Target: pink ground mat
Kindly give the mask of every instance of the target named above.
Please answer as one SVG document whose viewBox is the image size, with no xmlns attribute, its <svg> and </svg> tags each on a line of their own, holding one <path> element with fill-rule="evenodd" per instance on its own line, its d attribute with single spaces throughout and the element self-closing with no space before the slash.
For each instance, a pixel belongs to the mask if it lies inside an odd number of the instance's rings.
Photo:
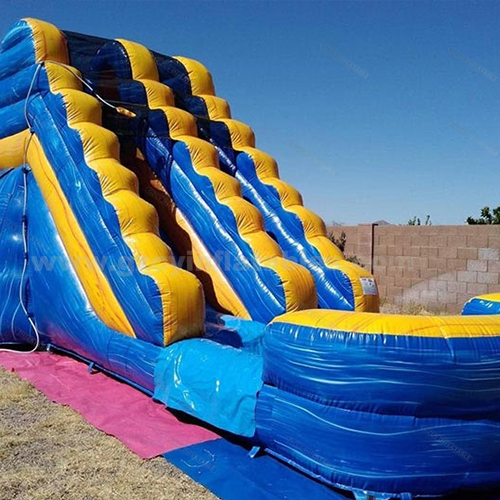
<svg viewBox="0 0 500 500">
<path fill-rule="evenodd" d="M 53 401 L 70 407 L 81 414 L 83 418 L 98 429 L 117 438 L 131 450 L 143 458 L 150 458 L 190 445 L 214 440 L 220 438 L 217 434 L 197 425 L 181 422 L 162 405 L 154 402 L 151 397 L 100 372 L 88 373 L 86 364 L 69 357 L 47 352 L 39 352 L 31 354 L 21 354 L 0 352 L 0 365 L 5 369 L 16 373 L 23 379 L 31 383 Z"/>
</svg>

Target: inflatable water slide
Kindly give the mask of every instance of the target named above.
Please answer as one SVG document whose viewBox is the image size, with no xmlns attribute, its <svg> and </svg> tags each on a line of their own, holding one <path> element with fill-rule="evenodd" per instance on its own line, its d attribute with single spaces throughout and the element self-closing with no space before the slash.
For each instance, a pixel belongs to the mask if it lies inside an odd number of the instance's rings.
<svg viewBox="0 0 500 500">
<path fill-rule="evenodd" d="M 157 401 L 229 433 L 330 486 L 351 491 L 359 499 L 438 497 L 459 490 L 486 491 L 500 486 L 500 315 L 500 295 L 472 298 L 460 316 L 417 317 L 380 314 L 376 280 L 363 268 L 350 263 L 327 237 L 323 220 L 303 206 L 299 192 L 279 178 L 276 160 L 256 148 L 254 134 L 248 126 L 231 118 L 228 102 L 215 95 L 211 74 L 195 60 L 158 54 L 133 41 L 103 39 L 60 30 L 46 22 L 24 18 L 13 26 L 0 44 L 0 341 L 3 349 L 31 351 L 43 346 L 76 356 L 154 396 Z"/>
</svg>

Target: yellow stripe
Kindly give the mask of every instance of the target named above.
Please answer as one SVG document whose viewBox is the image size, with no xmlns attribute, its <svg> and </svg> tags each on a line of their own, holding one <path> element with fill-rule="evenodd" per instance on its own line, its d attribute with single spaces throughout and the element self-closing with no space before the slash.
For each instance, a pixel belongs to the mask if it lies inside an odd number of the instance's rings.
<svg viewBox="0 0 500 500">
<path fill-rule="evenodd" d="M 14 168 L 21 166 L 24 161 L 24 149 L 26 141 L 29 136 L 29 130 L 24 130 L 24 131 L 0 140 L 0 170 Z"/>
<path fill-rule="evenodd" d="M 134 332 L 125 314 L 117 300 L 90 247 L 73 213 L 51 166 L 45 155 L 37 137 L 34 136 L 28 149 L 28 162 L 31 167 L 54 221 L 72 264 L 91 304 L 99 318 L 110 328 L 130 336 L 135 337 Z"/>
<path fill-rule="evenodd" d="M 225 100 L 219 97 L 207 95 L 198 96 L 204 99 L 206 105 L 209 118 L 212 120 L 231 119 L 231 113 L 229 103 Z"/>
<path fill-rule="evenodd" d="M 500 293 L 494 293 L 490 294 L 486 294 L 477 296 L 472 298 L 471 300 L 477 299 L 481 300 L 490 301 L 500 301 Z"/>
<path fill-rule="evenodd" d="M 199 62 L 195 60 L 179 56 L 174 58 L 183 64 L 187 71 L 190 81 L 193 95 L 200 95 L 204 94 L 209 95 L 215 95 L 213 80 L 209 71 Z"/>
<path fill-rule="evenodd" d="M 115 40 L 120 43 L 128 52 L 128 48 L 133 49 L 134 57 L 129 59 L 132 71 L 133 79 L 147 79 L 157 81 L 159 81 L 159 75 L 157 65 L 151 63 L 153 57 L 148 48 L 140 44 L 122 39 Z"/>
<path fill-rule="evenodd" d="M 208 295 L 210 294 L 213 302 L 219 310 L 230 313 L 238 317 L 251 319 L 251 316 L 241 300 L 225 276 L 221 271 L 218 264 L 213 258 L 206 248 L 204 244 L 181 211 L 178 208 L 175 212 L 177 225 L 189 234 L 191 238 L 193 261 L 196 275 L 204 285 Z M 207 281 L 206 277 L 210 277 Z"/>
<path fill-rule="evenodd" d="M 235 179 L 219 169 L 218 156 L 214 147 L 207 142 L 197 138 L 197 128 L 194 116 L 185 111 L 148 102 L 149 108 L 163 110 L 167 118 L 171 137 L 186 144 L 196 171 L 209 178 L 213 186 L 218 202 L 230 207 L 235 217 L 238 231 L 244 241 L 250 245 L 260 266 L 272 269 L 280 276 L 285 295 L 287 310 L 291 311 L 316 306 L 317 302 L 314 280 L 308 270 L 301 266 L 285 259 L 281 255 L 281 250 L 277 244 L 265 231 L 261 214 L 255 207 L 241 197 L 240 185 Z M 134 42 L 120 40 L 128 55 L 131 65 L 133 79 L 138 79 L 148 89 L 148 80 L 140 80 L 143 75 L 150 77 L 155 73 L 152 67 L 156 67 L 156 63 L 151 53 L 144 47 Z M 213 94 L 212 76 L 207 72 L 201 74 L 199 70 L 200 63 L 182 58 L 178 58 L 187 68 L 191 76 L 193 89 L 204 94 Z M 253 141 L 253 133 L 246 125 L 240 124 L 241 141 Z M 219 106 L 219 113 L 229 113 L 229 109 L 225 110 L 223 103 L 213 101 L 211 106 Z"/>
<path fill-rule="evenodd" d="M 33 34 L 35 49 L 35 57 L 37 62 L 48 60 L 56 61 L 67 64 L 69 60 L 66 43 L 66 40 L 62 32 L 53 25 L 46 22 L 31 18 L 23 18 L 30 26 Z"/>
<path fill-rule="evenodd" d="M 144 79 L 137 80 L 143 82 L 147 95 L 147 100 L 150 105 L 155 107 L 166 106 L 175 106 L 175 99 L 172 90 L 168 87 L 156 81 Z"/>
<path fill-rule="evenodd" d="M 223 119 L 219 121 L 224 123 L 227 127 L 229 131 L 232 145 L 235 150 L 241 150 L 241 148 L 247 148 L 245 147 L 255 148 L 255 136 L 253 130 L 247 125 L 242 122 L 232 119 Z"/>
<path fill-rule="evenodd" d="M 391 335 L 452 338 L 500 336 L 500 317 L 496 315 L 492 316 L 420 316 L 377 314 L 360 312 L 344 312 L 324 310 L 311 310 L 285 314 L 274 319 L 272 323 L 281 323 L 292 324 L 314 328 L 362 334 L 380 334 Z"/>
</svg>

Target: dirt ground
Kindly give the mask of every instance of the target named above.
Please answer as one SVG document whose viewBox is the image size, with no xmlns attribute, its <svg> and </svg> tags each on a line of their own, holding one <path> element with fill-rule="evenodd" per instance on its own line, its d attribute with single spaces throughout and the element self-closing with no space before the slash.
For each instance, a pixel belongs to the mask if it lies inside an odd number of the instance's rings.
<svg viewBox="0 0 500 500">
<path fill-rule="evenodd" d="M 0 367 L 0 500 L 62 499 L 66 500 L 121 499 L 216 500 L 215 496 L 163 459 L 143 460 L 131 452 L 118 440 L 96 430 L 71 409 L 51 402 L 28 383 L 21 380 L 14 374 L 5 372 Z"/>
<path fill-rule="evenodd" d="M 428 310 L 424 306 L 417 303 L 413 303 L 401 305 L 386 303 L 385 302 L 381 304 L 380 313 L 391 314 L 416 315 L 426 316 L 433 315 L 447 315 L 446 311 L 432 310 Z"/>
</svg>

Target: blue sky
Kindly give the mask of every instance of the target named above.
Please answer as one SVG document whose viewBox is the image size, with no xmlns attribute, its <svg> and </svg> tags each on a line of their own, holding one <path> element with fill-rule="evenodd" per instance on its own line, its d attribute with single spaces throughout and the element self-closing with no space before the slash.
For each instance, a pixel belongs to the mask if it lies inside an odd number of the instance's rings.
<svg viewBox="0 0 500 500">
<path fill-rule="evenodd" d="M 256 133 L 258 147 L 278 159 L 282 178 L 302 192 L 306 206 L 320 214 L 328 224 L 333 220 L 353 224 L 382 219 L 403 224 L 412 216 L 430 214 L 435 224 L 461 224 L 468 215 L 476 215 L 484 205 L 500 206 L 500 65 L 499 36 L 500 2 L 346 2 L 280 1 L 188 2 L 115 0 L 43 1 L 3 0 L 0 30 L 4 34 L 17 18 L 31 16 L 52 22 L 61 28 L 107 37 L 132 39 L 168 55 L 183 55 L 200 60 L 213 72 L 217 94 L 230 101 L 234 117 L 251 125 Z M 489 78 L 461 59 L 465 56 L 492 73 Z"/>
</svg>

